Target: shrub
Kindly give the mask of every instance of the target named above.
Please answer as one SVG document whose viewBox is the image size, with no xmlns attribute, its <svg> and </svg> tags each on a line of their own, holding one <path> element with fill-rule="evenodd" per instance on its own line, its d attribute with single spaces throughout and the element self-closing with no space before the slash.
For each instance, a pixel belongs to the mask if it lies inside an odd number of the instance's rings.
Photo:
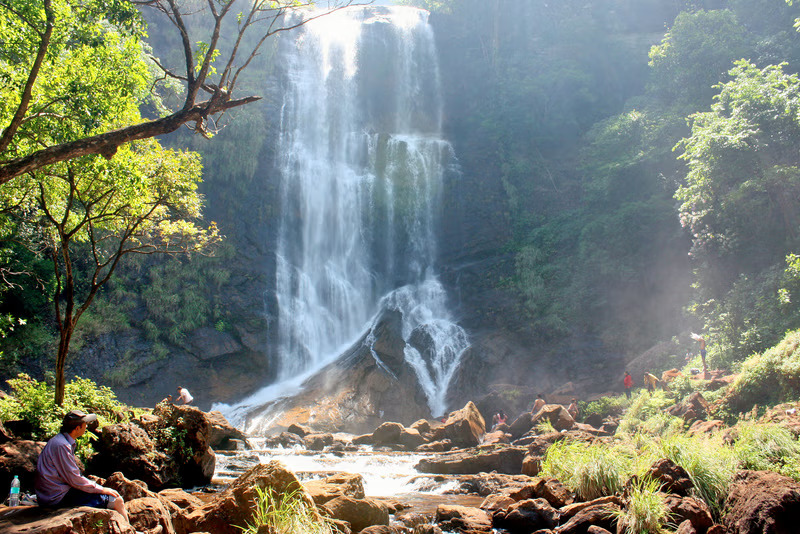
<svg viewBox="0 0 800 534">
<path fill-rule="evenodd" d="M 619 416 L 623 413 L 629 402 L 623 394 L 618 396 L 606 396 L 594 401 L 586 403 L 582 408 L 581 412 L 584 420 L 593 415 L 598 415 L 604 418 L 608 416 Z"/>
<path fill-rule="evenodd" d="M 635 471 L 635 458 L 623 449 L 602 444 L 594 445 L 563 440 L 555 443 L 548 448 L 541 470 L 544 475 L 556 478 L 573 490 L 584 500 L 589 500 L 603 496 L 611 495 L 621 490 L 624 483 Z"/>
<path fill-rule="evenodd" d="M 328 519 L 315 514 L 313 510 L 294 490 L 277 496 L 270 488 L 265 489 L 255 486 L 257 494 L 252 521 L 248 521 L 245 527 L 240 527 L 245 534 L 255 534 L 261 532 L 273 532 L 283 534 L 334 534 L 338 532 L 333 523 Z"/>
<path fill-rule="evenodd" d="M 667 393 L 663 391 L 658 391 L 651 393 L 645 390 L 641 390 L 639 394 L 634 398 L 628 411 L 620 422 L 617 432 L 619 434 L 633 434 L 647 428 L 646 421 L 656 416 L 662 417 L 664 409 L 674 404 L 674 399 L 668 397 Z M 648 425 L 653 428 L 660 428 L 662 425 Z"/>
<path fill-rule="evenodd" d="M 773 405 L 790 398 L 795 398 L 800 391 L 800 331 L 788 332 L 780 343 L 761 354 L 753 354 L 743 363 L 741 373 L 725 395 L 720 405 L 720 412 L 734 414 L 748 411 L 755 405 Z"/>
<path fill-rule="evenodd" d="M 97 414 L 101 424 L 120 422 L 126 417 L 124 406 L 118 402 L 113 391 L 106 387 L 96 385 L 93 381 L 76 377 L 66 384 L 64 402 L 62 408 L 54 404 L 54 389 L 44 382 L 40 382 L 23 373 L 17 377 L 7 381 L 11 389 L 11 394 L 7 397 L 0 398 L 0 419 L 4 421 L 21 419 L 31 424 L 33 431 L 31 437 L 36 440 L 47 440 L 58 432 L 65 413 L 76 408 L 89 413 Z"/>
<path fill-rule="evenodd" d="M 734 451 L 742 468 L 753 470 L 768 470 L 777 472 L 800 481 L 800 442 L 785 428 L 775 425 L 744 424 L 740 427 L 739 436 L 734 445 Z"/>
<path fill-rule="evenodd" d="M 626 507 L 615 513 L 619 524 L 624 526 L 623 532 L 630 534 L 649 534 L 662 532 L 662 528 L 668 519 L 668 511 L 664 502 L 664 494 L 660 493 L 660 482 L 649 478 L 635 480 L 630 490 Z"/>
<path fill-rule="evenodd" d="M 671 460 L 685 469 L 694 485 L 694 490 L 707 504 L 715 517 L 719 518 L 724 499 L 731 480 L 736 470 L 736 464 L 732 449 L 726 446 L 718 438 L 690 437 L 683 435 L 674 435 L 659 441 L 656 446 L 662 456 Z"/>
</svg>

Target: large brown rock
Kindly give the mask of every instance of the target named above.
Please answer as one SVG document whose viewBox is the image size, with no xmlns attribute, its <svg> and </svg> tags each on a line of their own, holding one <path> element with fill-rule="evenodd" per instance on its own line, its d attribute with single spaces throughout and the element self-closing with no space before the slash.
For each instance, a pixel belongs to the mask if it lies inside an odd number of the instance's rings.
<svg viewBox="0 0 800 534">
<path fill-rule="evenodd" d="M 11 509 L 5 509 L 0 518 L 0 531 L 4 534 L 95 534 L 99 532 L 98 525 L 102 525 L 102 533 L 107 534 L 134 534 L 134 529 L 129 525 L 125 523 L 123 517 L 117 511 L 87 507 L 56 509 L 32 506 L 24 506 Z"/>
<path fill-rule="evenodd" d="M 621 509 L 614 504 L 603 504 L 590 506 L 579 511 L 566 522 L 555 529 L 556 534 L 583 534 L 587 532 L 589 526 L 598 526 L 612 532 L 616 532 L 616 520 L 614 513 Z"/>
<path fill-rule="evenodd" d="M 492 516 L 492 523 L 495 528 L 499 528 L 514 532 L 522 532 L 527 533 L 542 529 L 552 529 L 558 524 L 559 512 L 550 505 L 544 498 L 522 500 L 515 503 L 504 510 L 497 511 Z"/>
<path fill-rule="evenodd" d="M 532 426 L 535 427 L 539 422 L 548 421 L 552 424 L 556 431 L 571 430 L 575 424 L 574 418 L 569 413 L 561 404 L 546 404 L 542 409 L 533 416 L 532 421 Z"/>
<path fill-rule="evenodd" d="M 214 450 L 237 450 L 236 441 L 244 442 L 248 450 L 252 448 L 249 443 L 245 434 L 240 430 L 231 425 L 221 412 L 217 411 L 211 411 L 206 414 L 210 424 L 209 446 Z"/>
<path fill-rule="evenodd" d="M 502 447 L 482 449 L 473 449 L 445 454 L 434 457 L 421 459 L 415 466 L 417 470 L 424 473 L 445 474 L 474 474 L 494 471 L 507 474 L 522 474 L 522 461 L 526 452 L 526 448 L 506 446 Z"/>
<path fill-rule="evenodd" d="M 682 402 L 671 407 L 666 411 L 670 414 L 677 417 L 682 417 L 687 422 L 706 419 L 710 405 L 699 392 L 695 392 L 690 395 Z"/>
<path fill-rule="evenodd" d="M 158 490 L 176 482 L 180 466 L 175 459 L 159 449 L 156 443 L 144 429 L 135 423 L 107 425 L 103 427 L 95 446 L 97 453 L 90 460 L 88 470 L 105 478 L 118 470 L 128 478 L 142 480 L 151 488 Z"/>
<path fill-rule="evenodd" d="M 26 440 L 12 440 L 0 444 L 0 492 L 7 491 L 15 474 L 19 476 L 22 492 L 32 492 L 35 477 L 36 461 L 46 443 Z"/>
<path fill-rule="evenodd" d="M 488 534 L 492 532 L 492 526 L 491 519 L 487 513 L 477 508 L 454 505 L 438 505 L 436 512 L 436 522 L 441 529 L 445 531 L 454 531 L 466 534 Z"/>
<path fill-rule="evenodd" d="M 767 534 L 787 534 L 797 532 L 800 515 L 800 483 L 789 478 L 772 472 L 760 471 L 742 471 L 736 474 L 731 484 L 724 508 L 726 512 L 721 522 L 730 534 L 741 534 L 757 532 Z"/>
<path fill-rule="evenodd" d="M 159 403 L 154 409 L 153 414 L 161 419 L 162 428 L 168 429 L 172 434 L 176 448 L 173 455 L 179 463 L 179 469 L 178 476 L 181 487 L 193 487 L 210 483 L 215 467 L 215 455 L 210 446 L 212 424 L 206 413 L 194 406 L 180 406 L 167 403 Z"/>
<path fill-rule="evenodd" d="M 327 502 L 324 506 L 332 518 L 349 522 L 353 532 L 358 532 L 368 527 L 375 525 L 389 525 L 389 511 L 385 504 L 373 499 L 356 499 L 343 495 L 335 498 Z"/>
<path fill-rule="evenodd" d="M 308 481 L 303 484 L 306 490 L 318 506 L 322 505 L 339 496 L 346 496 L 362 500 L 365 496 L 363 485 L 363 477 L 359 474 L 340 473 L 324 478 L 326 479 Z"/>
<path fill-rule="evenodd" d="M 710 510 L 705 502 L 691 497 L 683 497 L 676 495 L 667 495 L 665 499 L 664 503 L 672 518 L 673 522 L 679 524 L 688 520 L 698 534 L 706 534 L 707 530 L 714 524 Z"/>
<path fill-rule="evenodd" d="M 687 495 L 690 489 L 694 486 L 684 468 L 676 464 L 668 459 L 664 458 L 656 461 L 649 469 L 648 474 L 651 478 L 660 482 L 662 486 L 663 491 L 680 495 Z"/>
<path fill-rule="evenodd" d="M 402 424 L 394 422 L 384 422 L 372 433 L 372 443 L 379 445 L 387 445 L 399 443 L 399 439 L 404 429 Z"/>
<path fill-rule="evenodd" d="M 277 460 L 268 463 L 256 465 L 241 476 L 210 502 L 198 508 L 193 509 L 177 518 L 174 523 L 177 534 L 186 534 L 203 531 L 211 532 L 215 534 L 241 534 L 239 527 L 243 527 L 252 520 L 254 505 L 258 497 L 257 488 L 273 492 L 277 495 L 293 494 L 312 510 L 316 510 L 313 501 L 293 473 Z"/>
<path fill-rule="evenodd" d="M 484 419 L 473 402 L 469 401 L 463 408 L 450 413 L 444 425 L 444 436 L 458 446 L 465 447 L 475 446 L 481 443 L 481 439 L 486 430 Z"/>
<path fill-rule="evenodd" d="M 175 534 L 175 530 L 172 524 L 172 520 L 170 512 L 158 498 L 145 497 L 134 499 L 125 503 L 131 525 L 137 531 L 159 532 L 161 534 Z"/>
<path fill-rule="evenodd" d="M 575 499 L 574 495 L 569 488 L 554 478 L 535 478 L 531 483 L 527 484 L 521 488 L 513 490 L 507 494 L 516 501 L 530 499 L 543 498 L 553 507 L 560 508 L 573 503 Z"/>
</svg>

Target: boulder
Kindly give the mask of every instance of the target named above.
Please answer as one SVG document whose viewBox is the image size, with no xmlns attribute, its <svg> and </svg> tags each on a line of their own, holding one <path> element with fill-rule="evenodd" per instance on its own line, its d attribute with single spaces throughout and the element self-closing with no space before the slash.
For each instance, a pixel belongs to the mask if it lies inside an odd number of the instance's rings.
<svg viewBox="0 0 800 534">
<path fill-rule="evenodd" d="M 480 505 L 479 508 L 490 513 L 500 510 L 502 510 L 518 501 L 504 494 L 491 494 L 486 497 Z"/>
<path fill-rule="evenodd" d="M 486 429 L 484 420 L 474 403 L 469 401 L 463 408 L 450 413 L 444 425 L 444 436 L 458 446 L 465 447 L 475 446 L 479 444 Z"/>
<path fill-rule="evenodd" d="M 306 435 L 314 433 L 311 427 L 295 423 L 293 423 L 287 428 L 287 432 L 295 434 L 301 437 L 305 437 Z"/>
<path fill-rule="evenodd" d="M 557 508 L 560 508 L 573 503 L 575 499 L 573 494 L 566 486 L 556 479 L 552 478 L 538 478 L 521 488 L 512 491 L 507 495 L 516 501 L 531 499 L 542 498 L 546 500 L 549 504 Z"/>
<path fill-rule="evenodd" d="M 278 461 L 271 462 L 254 466 L 208 503 L 179 516 L 174 522 L 177 534 L 185 534 L 203 531 L 211 532 L 215 534 L 241 534 L 241 529 L 254 515 L 253 505 L 258 497 L 256 488 L 273 492 L 277 495 L 293 494 L 316 515 L 316 509 L 310 496 L 304 489 L 294 474 Z"/>
<path fill-rule="evenodd" d="M 481 448 L 445 454 L 434 457 L 421 459 L 415 467 L 419 472 L 439 474 L 474 474 L 493 471 L 508 474 L 522 474 L 522 461 L 526 452 L 525 448 L 508 446 L 504 447 L 481 449 Z"/>
<path fill-rule="evenodd" d="M 449 439 L 443 439 L 445 440 L 431 442 L 418 446 L 416 450 L 419 452 L 443 452 L 451 450 L 456 447 Z"/>
<path fill-rule="evenodd" d="M 594 500 L 570 504 L 560 508 L 560 516 L 562 522 L 571 518 L 580 512 L 590 507 L 597 506 L 602 506 L 612 504 L 618 507 L 621 507 L 623 503 L 618 496 L 614 495 L 615 496 L 606 496 L 595 499 Z"/>
<path fill-rule="evenodd" d="M 319 433 L 315 434 L 308 434 L 303 439 L 304 444 L 307 449 L 313 451 L 322 451 L 327 446 L 331 446 L 334 442 L 333 435 L 329 433 Z"/>
<path fill-rule="evenodd" d="M 776 473 L 764 471 L 741 471 L 734 476 L 724 507 L 726 513 L 721 522 L 730 534 L 742 534 L 754 532 L 773 533 L 796 532 L 797 520 L 800 515 L 800 483 Z"/>
<path fill-rule="evenodd" d="M 176 460 L 164 452 L 144 429 L 136 423 L 105 425 L 95 446 L 97 453 L 91 457 L 88 467 L 90 471 L 104 477 L 118 471 L 122 472 L 127 478 L 141 480 L 151 488 L 158 490 L 175 483 L 178 477 L 179 468 Z"/>
<path fill-rule="evenodd" d="M 542 529 L 553 529 L 559 522 L 559 512 L 543 498 L 523 500 L 515 503 L 504 510 L 497 511 L 492 516 L 492 523 L 495 528 L 504 529 L 513 533 L 518 532 L 527 533 Z"/>
<path fill-rule="evenodd" d="M 158 498 L 144 497 L 126 501 L 125 506 L 128 513 L 131 526 L 137 531 L 158 532 L 162 534 L 175 534 L 175 530 L 172 523 L 170 512 Z"/>
<path fill-rule="evenodd" d="M 279 434 L 280 435 L 270 437 L 265 440 L 265 447 L 278 447 L 291 448 L 297 446 L 305 447 L 305 443 L 302 437 L 295 433 L 286 431 Z"/>
<path fill-rule="evenodd" d="M 699 534 L 706 534 L 707 530 L 712 526 L 714 522 L 709 508 L 706 503 L 698 499 L 691 497 L 683 497 L 676 495 L 667 495 L 665 499 L 664 503 L 670 514 L 673 522 L 679 524 L 687 520 L 690 522 L 695 531 Z"/>
<path fill-rule="evenodd" d="M 179 466 L 178 477 L 179 482 L 182 487 L 193 487 L 210 483 L 213 475 L 216 461 L 214 453 L 210 446 L 211 430 L 211 422 L 204 411 L 192 406 L 181 406 L 164 403 L 158 403 L 152 413 L 161 419 L 162 428 L 168 429 L 172 434 L 173 454 Z"/>
<path fill-rule="evenodd" d="M 0 491 L 7 491 L 15 474 L 19 476 L 21 491 L 32 492 L 35 476 L 36 462 L 41 451 L 46 443 L 26 440 L 13 440 L 0 444 Z"/>
<path fill-rule="evenodd" d="M 394 422 L 384 422 L 372 433 L 372 443 L 378 445 L 387 445 L 399 443 L 400 436 L 404 429 L 402 424 Z"/>
<path fill-rule="evenodd" d="M 98 530 L 98 525 L 102 525 L 104 534 L 134 534 L 134 529 L 125 523 L 124 519 L 117 511 L 87 507 L 56 509 L 32 506 L 22 506 L 6 510 L 0 519 L 0 531 L 4 534 L 96 534 Z"/>
<path fill-rule="evenodd" d="M 668 459 L 664 458 L 656 461 L 649 469 L 648 476 L 662 483 L 662 491 L 685 496 L 693 486 L 693 484 L 684 468 L 676 464 Z"/>
<path fill-rule="evenodd" d="M 404 428 L 399 437 L 397 443 L 409 450 L 413 450 L 426 443 L 426 439 L 422 436 L 418 430 L 410 428 Z"/>
<path fill-rule="evenodd" d="M 616 532 L 616 518 L 613 514 L 621 509 L 616 504 L 601 504 L 587 507 L 582 509 L 576 513 L 565 523 L 555 528 L 556 534 L 582 534 L 586 532 L 590 526 L 598 526 L 612 532 Z"/>
<path fill-rule="evenodd" d="M 558 404 L 547 404 L 532 417 L 532 427 L 535 427 L 539 422 L 548 421 L 552 424 L 556 431 L 571 430 L 575 423 L 574 419 L 562 405 Z"/>
<path fill-rule="evenodd" d="M 374 525 L 366 528 L 360 531 L 360 534 L 407 534 L 407 529 L 401 526 L 397 525 Z"/>
<path fill-rule="evenodd" d="M 510 443 L 511 434 L 507 434 L 503 429 L 500 429 L 489 432 L 485 434 L 482 441 L 482 445 L 506 444 Z M 500 427 L 504 427 L 508 429 L 507 425 L 500 425 Z"/>
<path fill-rule="evenodd" d="M 436 512 L 436 522 L 441 529 L 445 531 L 454 531 L 466 534 L 490 534 L 492 531 L 492 524 L 491 519 L 487 513 L 477 508 L 454 505 L 438 505 Z"/>
<path fill-rule="evenodd" d="M 244 442 L 247 449 L 252 449 L 244 433 L 231 425 L 221 412 L 217 411 L 210 411 L 207 415 L 211 428 L 210 427 L 209 446 L 214 450 L 237 450 L 237 442 Z"/>
<path fill-rule="evenodd" d="M 513 439 L 518 439 L 531 430 L 533 426 L 532 420 L 534 415 L 529 412 L 523 412 L 517 419 L 510 424 L 508 432 L 511 434 Z"/>
<path fill-rule="evenodd" d="M 431 426 L 430 422 L 425 419 L 419 419 L 412 424 L 409 428 L 417 430 L 421 435 L 423 435 L 431 432 Z"/>
<path fill-rule="evenodd" d="M 350 523 L 353 532 L 358 532 L 368 527 L 375 525 L 389 525 L 389 513 L 386 505 L 377 500 L 369 499 L 356 499 L 343 495 L 335 498 L 327 502 L 324 506 L 330 517 Z"/>
<path fill-rule="evenodd" d="M 706 419 L 710 406 L 709 404 L 699 392 L 694 392 L 687 397 L 684 401 L 667 409 L 667 412 L 671 415 L 684 418 L 687 423 L 698 419 L 702 420 Z"/>
<path fill-rule="evenodd" d="M 356 499 L 363 499 L 365 496 L 363 485 L 363 477 L 359 474 L 340 473 L 324 478 L 326 479 L 308 481 L 303 484 L 306 490 L 318 506 L 322 505 L 339 496 L 347 496 Z"/>
</svg>

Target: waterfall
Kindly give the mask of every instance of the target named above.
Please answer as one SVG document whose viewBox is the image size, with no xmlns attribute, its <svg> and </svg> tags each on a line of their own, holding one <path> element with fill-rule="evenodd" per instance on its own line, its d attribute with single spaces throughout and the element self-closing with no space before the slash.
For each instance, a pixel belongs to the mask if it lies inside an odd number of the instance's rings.
<svg viewBox="0 0 800 534">
<path fill-rule="evenodd" d="M 269 310 L 277 319 L 278 382 L 239 404 L 239 408 L 255 406 L 287 392 L 284 385 L 297 386 L 302 379 L 333 360 L 373 327 L 382 310 L 394 309 L 402 312 L 406 360 L 415 370 L 434 416 L 444 413 L 447 385 L 468 342 L 465 332 L 454 323 L 447 308 L 445 291 L 436 276 L 436 229 L 440 213 L 443 178 L 457 169 L 453 149 L 441 136 L 442 107 L 435 47 L 427 11 L 398 7 L 344 9 L 306 23 L 289 38 L 282 39 L 280 56 L 285 68 L 285 89 L 280 111 L 280 134 L 277 146 L 282 214 L 276 252 L 275 310 Z M 237 420 L 235 408 L 225 414 Z"/>
</svg>

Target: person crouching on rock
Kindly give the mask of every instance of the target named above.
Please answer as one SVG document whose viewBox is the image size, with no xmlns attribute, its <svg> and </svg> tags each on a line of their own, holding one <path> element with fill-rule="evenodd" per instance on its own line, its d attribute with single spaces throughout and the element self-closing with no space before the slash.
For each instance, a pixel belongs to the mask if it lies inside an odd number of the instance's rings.
<svg viewBox="0 0 800 534">
<path fill-rule="evenodd" d="M 88 506 L 96 508 L 106 508 L 117 510 L 128 523 L 128 515 L 122 498 L 118 492 L 111 488 L 103 487 L 81 475 L 75 455 L 76 440 L 86 432 L 91 423 L 96 428 L 97 416 L 93 414 L 87 414 L 79 410 L 72 410 L 64 416 L 59 434 L 48 441 L 38 458 L 35 482 L 35 490 L 39 505 L 53 507 L 73 507 Z"/>
<path fill-rule="evenodd" d="M 193 398 L 187 389 L 179 385 L 177 388 L 178 393 L 178 397 L 175 403 L 177 405 L 179 400 L 181 404 L 187 405 L 193 403 Z"/>
</svg>

